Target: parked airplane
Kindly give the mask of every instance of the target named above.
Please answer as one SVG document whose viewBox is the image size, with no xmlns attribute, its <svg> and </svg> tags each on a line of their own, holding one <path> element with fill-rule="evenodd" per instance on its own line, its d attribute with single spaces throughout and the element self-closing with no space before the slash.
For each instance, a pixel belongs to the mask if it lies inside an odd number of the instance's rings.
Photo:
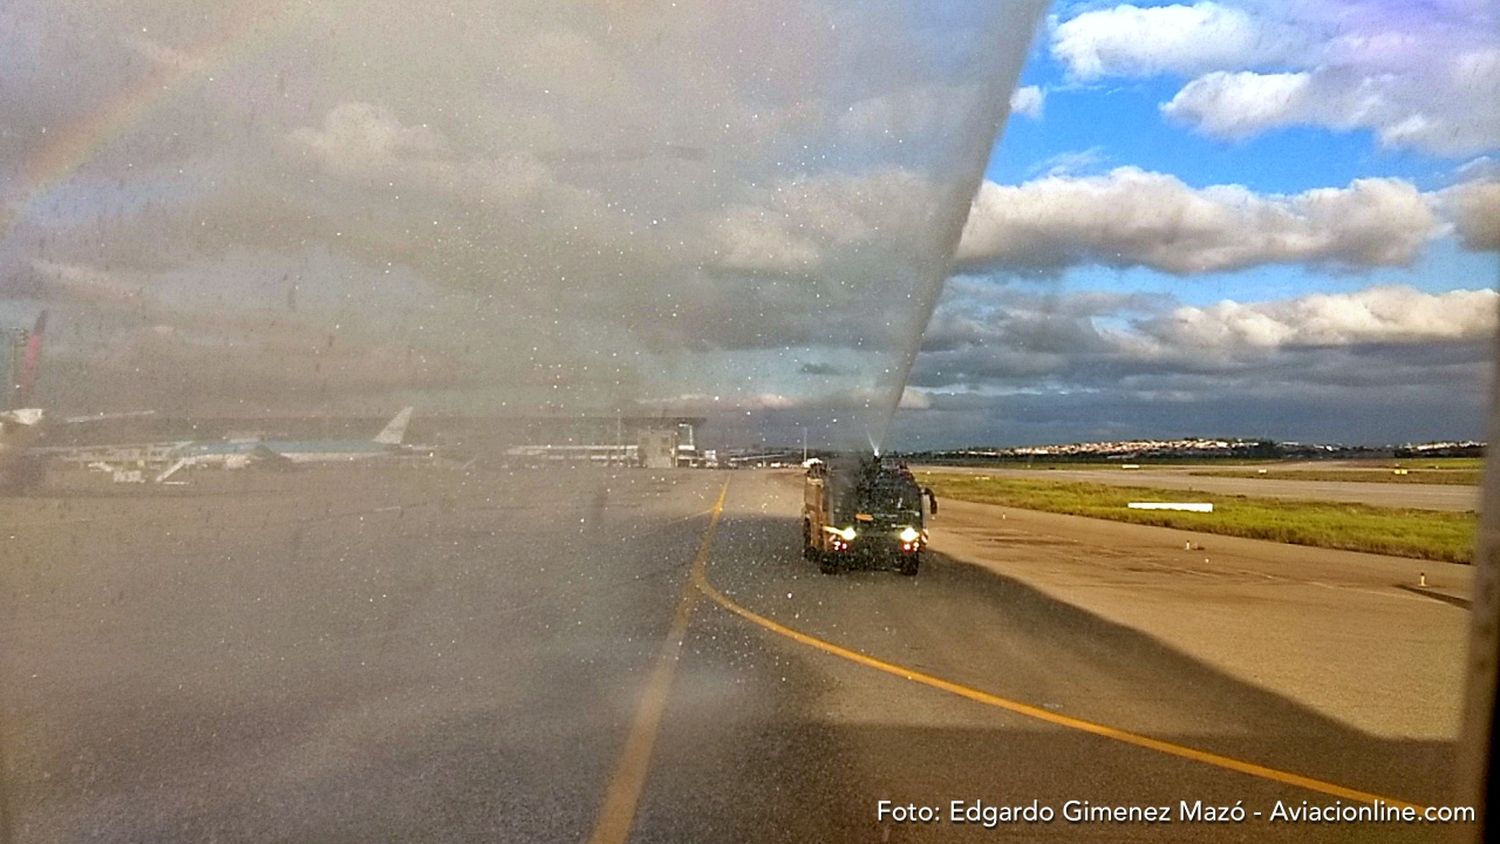
<svg viewBox="0 0 1500 844">
<path fill-rule="evenodd" d="M 0 485 L 10 488 L 25 486 L 34 481 L 40 467 L 39 461 L 25 458 L 31 446 L 41 435 L 44 414 L 41 409 L 22 407 L 28 400 L 34 380 L 41 342 L 47 319 L 47 311 L 42 311 L 32 331 L 18 342 L 12 343 L 9 378 L 7 383 L 5 410 L 0 413 Z"/>
<path fill-rule="evenodd" d="M 151 415 L 153 411 L 77 416 L 51 420 L 42 408 L 27 407 L 38 372 L 48 315 L 44 309 L 29 333 L 23 334 L 20 342 L 13 344 L 9 383 L 4 398 L 8 409 L 0 412 L 0 491 L 19 491 L 39 483 L 45 475 L 47 453 L 34 447 L 50 424 L 76 424 L 147 415 Z"/>
<path fill-rule="evenodd" d="M 412 451 L 402 443 L 414 408 L 404 407 L 374 438 L 366 440 L 331 439 L 323 440 L 253 440 L 198 441 L 181 444 L 168 455 L 172 463 L 154 479 L 158 482 L 164 482 L 183 469 L 197 466 L 214 465 L 232 469 L 244 467 L 256 463 L 274 467 L 288 467 L 296 464 L 349 462 L 373 458 L 399 456 Z"/>
</svg>

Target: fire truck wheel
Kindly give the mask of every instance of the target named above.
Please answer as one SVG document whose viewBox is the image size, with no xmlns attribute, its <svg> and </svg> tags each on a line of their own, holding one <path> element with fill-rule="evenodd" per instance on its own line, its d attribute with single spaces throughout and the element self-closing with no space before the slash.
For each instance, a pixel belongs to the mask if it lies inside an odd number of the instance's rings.
<svg viewBox="0 0 1500 844">
<path fill-rule="evenodd" d="M 902 575 L 910 577 L 916 575 L 919 571 L 921 559 L 920 552 L 915 552 L 903 556 L 898 563 L 898 572 Z"/>
</svg>

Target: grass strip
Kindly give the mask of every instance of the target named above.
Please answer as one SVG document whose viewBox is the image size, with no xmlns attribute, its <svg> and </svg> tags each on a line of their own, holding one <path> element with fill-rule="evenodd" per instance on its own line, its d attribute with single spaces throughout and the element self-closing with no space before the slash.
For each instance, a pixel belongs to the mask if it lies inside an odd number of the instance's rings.
<svg viewBox="0 0 1500 844">
<path fill-rule="evenodd" d="M 1008 478 L 925 471 L 916 473 L 923 484 L 932 487 L 939 497 L 1027 509 L 1311 546 L 1458 563 L 1471 563 L 1477 525 L 1476 513 L 1380 507 L 1350 503 L 1287 500 L 1152 488 Z M 1214 503 L 1213 513 L 1127 509 L 1131 501 L 1189 501 Z"/>
</svg>

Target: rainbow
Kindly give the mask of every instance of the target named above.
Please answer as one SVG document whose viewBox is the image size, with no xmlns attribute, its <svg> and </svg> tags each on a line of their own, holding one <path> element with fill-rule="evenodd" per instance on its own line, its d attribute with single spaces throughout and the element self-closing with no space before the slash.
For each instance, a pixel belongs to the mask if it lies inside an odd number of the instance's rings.
<svg viewBox="0 0 1500 844">
<path fill-rule="evenodd" d="M 294 16 L 288 13 L 293 5 L 283 0 L 249 0 L 232 8 L 222 25 L 184 51 L 173 54 L 168 60 L 155 60 L 153 69 L 79 118 L 48 134 L 48 140 L 21 163 L 18 177 L 0 199 L 0 238 L 9 233 L 11 225 L 30 203 L 98 155 L 103 148 L 128 133 L 162 103 L 205 74 L 247 54 L 255 46 L 286 25 Z"/>
</svg>

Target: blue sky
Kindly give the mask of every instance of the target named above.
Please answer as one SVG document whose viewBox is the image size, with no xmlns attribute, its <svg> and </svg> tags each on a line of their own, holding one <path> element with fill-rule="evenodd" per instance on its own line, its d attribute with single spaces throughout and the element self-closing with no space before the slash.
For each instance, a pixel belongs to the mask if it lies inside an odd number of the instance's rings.
<svg viewBox="0 0 1500 844">
<path fill-rule="evenodd" d="M 1337 131 L 1315 126 L 1294 126 L 1239 140 L 1211 138 L 1164 117 L 1160 109 L 1188 80 L 1181 76 L 1083 82 L 1070 78 L 1066 65 L 1053 57 L 1045 23 L 1023 71 L 1020 86 L 1036 86 L 1046 93 L 1041 116 L 1013 115 L 985 170 L 987 180 L 1015 185 L 1036 177 L 1057 159 L 1075 154 L 1093 162 L 1073 171 L 1086 176 L 1126 164 L 1173 175 L 1193 187 L 1237 183 L 1259 193 L 1292 194 L 1315 188 L 1343 186 L 1356 179 L 1373 177 L 1400 178 L 1428 191 L 1454 185 L 1458 166 L 1481 155 L 1441 156 L 1418 149 L 1384 147 L 1369 130 Z M 1268 265 L 1235 272 L 1200 274 L 1189 280 L 1148 270 L 1117 271 L 1092 267 L 1072 268 L 1058 281 L 1058 287 L 1096 290 L 1173 292 L 1186 304 L 1208 304 L 1223 298 L 1284 298 L 1307 292 L 1349 292 L 1377 284 L 1404 284 L 1429 292 L 1496 285 L 1497 267 L 1494 252 L 1461 249 L 1450 237 L 1437 240 L 1409 266 L 1373 268 L 1359 273 L 1326 271 L 1298 264 Z"/>
<path fill-rule="evenodd" d="M 1064 70 L 1044 52 L 1035 52 L 1022 77 L 1022 86 L 1039 86 L 1048 92 L 1041 120 L 1018 116 L 1011 121 L 986 170 L 989 178 L 1013 183 L 1035 175 L 1034 168 L 1051 157 L 1066 153 L 1096 150 L 1102 165 L 1134 164 L 1145 169 L 1172 172 L 1195 186 L 1235 181 L 1261 192 L 1288 193 L 1315 186 L 1340 185 L 1360 177 L 1393 176 L 1409 179 L 1424 187 L 1440 187 L 1452 179 L 1452 160 L 1425 155 L 1417 151 L 1381 149 L 1368 131 L 1337 132 L 1315 127 L 1294 127 L 1239 141 L 1226 142 L 1200 135 L 1161 116 L 1159 105 L 1170 100 L 1183 83 L 1181 79 L 1155 79 L 1122 83 L 1069 84 Z"/>
<path fill-rule="evenodd" d="M 1464 0 L 1422 5 L 1386 0 L 1282 4 L 1253 0 L 1190 3 L 1059 4 L 1043 26 L 1019 80 L 1032 107 L 1015 110 L 992 157 L 959 254 L 959 269 L 930 327 L 912 388 L 924 391 L 927 432 L 908 414 L 907 434 L 930 440 L 933 421 L 952 438 L 968 425 L 986 432 L 974 442 L 1082 438 L 1106 430 L 1152 437 L 1194 431 L 1323 439 L 1422 439 L 1481 435 L 1493 320 L 1500 174 L 1500 32 L 1492 6 Z M 1168 400 L 1174 411 L 1166 416 L 1141 412 Z M 1398 393 L 1410 397 L 1399 409 L 1380 400 Z M 1024 416 L 1011 413 L 1020 395 L 1026 396 Z M 1045 423 L 1046 407 L 1057 406 L 1057 420 Z"/>
</svg>

